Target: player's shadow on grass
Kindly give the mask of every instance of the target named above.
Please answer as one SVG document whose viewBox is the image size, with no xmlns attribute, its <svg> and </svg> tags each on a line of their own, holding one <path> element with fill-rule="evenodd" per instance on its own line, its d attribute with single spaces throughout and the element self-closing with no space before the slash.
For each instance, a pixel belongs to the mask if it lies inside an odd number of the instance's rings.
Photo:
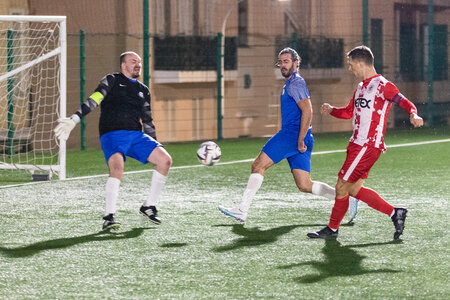
<svg viewBox="0 0 450 300">
<path fill-rule="evenodd" d="M 49 250 L 67 248 L 79 244 L 91 242 L 96 241 L 102 241 L 126 239 L 135 238 L 141 235 L 146 228 L 134 228 L 128 231 L 115 233 L 106 231 L 102 231 L 95 233 L 87 235 L 73 237 L 67 238 L 62 238 L 50 240 L 43 241 L 24 246 L 13 248 L 11 248 L 0 246 L 0 252 L 4 255 L 8 257 L 19 258 L 24 257 L 28 257 L 36 254 L 42 251 Z"/>
<path fill-rule="evenodd" d="M 245 228 L 242 224 L 232 225 L 232 232 L 237 235 L 242 236 L 228 245 L 213 248 L 213 251 L 218 252 L 222 252 L 229 251 L 244 247 L 255 246 L 272 243 L 276 241 L 281 236 L 288 233 L 294 229 L 298 227 L 302 227 L 323 226 L 323 224 L 292 225 L 276 227 L 271 229 L 261 230 L 257 227 L 251 228 Z M 223 225 L 216 225 L 219 226 L 225 226 Z"/>
<path fill-rule="evenodd" d="M 165 243 L 161 245 L 160 246 L 160 247 L 165 248 L 180 248 L 188 245 L 188 243 Z"/>
<path fill-rule="evenodd" d="M 373 273 L 396 273 L 401 271 L 390 269 L 381 269 L 371 270 L 363 268 L 362 263 L 363 259 L 367 257 L 359 254 L 351 248 L 362 248 L 367 247 L 401 243 L 401 241 L 394 241 L 379 243 L 360 244 L 354 245 L 342 246 L 338 240 L 330 239 L 325 241 L 325 245 L 322 250 L 322 252 L 325 256 L 324 261 L 311 261 L 279 267 L 281 269 L 290 269 L 295 267 L 309 265 L 315 268 L 320 273 L 298 277 L 294 279 L 296 282 L 303 283 L 315 283 L 330 277 L 352 276 Z"/>
</svg>

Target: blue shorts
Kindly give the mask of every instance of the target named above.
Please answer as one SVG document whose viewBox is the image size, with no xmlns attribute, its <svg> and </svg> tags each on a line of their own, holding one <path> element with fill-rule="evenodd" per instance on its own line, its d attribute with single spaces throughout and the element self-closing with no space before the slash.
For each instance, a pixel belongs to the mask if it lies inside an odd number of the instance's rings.
<svg viewBox="0 0 450 300">
<path fill-rule="evenodd" d="M 144 164 L 148 163 L 148 158 L 155 148 L 162 145 L 150 136 L 142 132 L 138 131 L 118 130 L 119 131 L 114 131 L 103 134 L 100 138 L 101 146 L 107 163 L 111 156 L 116 153 L 122 153 L 124 161 L 126 160 L 126 156 L 136 159 Z"/>
<path fill-rule="evenodd" d="M 300 169 L 309 172 L 311 171 L 311 155 L 314 143 L 314 138 L 311 133 L 311 129 L 308 130 L 304 140 L 307 150 L 303 154 L 298 149 L 298 131 L 291 131 L 282 129 L 268 140 L 264 146 L 262 151 L 268 155 L 275 164 L 286 158 L 287 159 L 291 169 Z"/>
</svg>

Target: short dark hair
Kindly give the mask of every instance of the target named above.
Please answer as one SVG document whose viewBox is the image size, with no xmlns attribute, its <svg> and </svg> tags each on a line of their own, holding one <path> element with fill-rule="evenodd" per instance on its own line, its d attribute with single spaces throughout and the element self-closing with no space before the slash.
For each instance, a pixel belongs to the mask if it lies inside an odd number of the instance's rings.
<svg viewBox="0 0 450 300">
<path fill-rule="evenodd" d="M 362 45 L 354 48 L 347 53 L 347 56 L 351 58 L 353 60 L 363 61 L 366 65 L 373 66 L 374 64 L 374 56 L 372 52 L 369 47 Z"/>
<path fill-rule="evenodd" d="M 287 47 L 285 48 L 279 52 L 278 56 L 278 60 L 282 54 L 291 54 L 291 57 L 292 61 L 298 61 L 300 65 L 301 61 L 301 58 L 297 52 L 297 51 L 289 47 Z"/>
</svg>

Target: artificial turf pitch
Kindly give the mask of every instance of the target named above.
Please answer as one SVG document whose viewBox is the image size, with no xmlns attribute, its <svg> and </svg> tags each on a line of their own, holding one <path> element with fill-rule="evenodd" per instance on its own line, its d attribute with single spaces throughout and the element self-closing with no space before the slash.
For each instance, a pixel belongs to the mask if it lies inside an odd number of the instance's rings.
<svg viewBox="0 0 450 300">
<path fill-rule="evenodd" d="M 374 189 L 392 205 L 408 207 L 408 212 L 404 234 L 399 241 L 393 241 L 394 228 L 390 218 L 361 203 L 354 225 L 343 224 L 336 240 L 310 240 L 305 233 L 320 229 L 327 224 L 333 203 L 327 199 L 298 192 L 285 161 L 266 172 L 265 180 L 252 205 L 247 223 L 243 226 L 218 212 L 217 204 L 227 205 L 239 201 L 249 176 L 251 160 L 200 168 L 195 160 L 196 142 L 166 145 L 175 160 L 159 205 L 162 222 L 160 226 L 142 222 L 138 212 L 150 183 L 151 171 L 125 174 L 120 190 L 118 218 L 123 224 L 118 232 L 106 233 L 101 231 L 106 176 L 62 181 L 43 182 L 0 189 L 0 299 L 13 299 L 265 299 L 450 299 L 449 275 L 450 265 L 448 220 L 450 185 L 450 142 L 390 148 L 376 163 L 365 185 Z M 102 154 L 97 149 L 84 152 L 71 152 L 68 156 L 68 175 L 72 177 L 107 173 Z M 337 173 L 345 157 L 345 152 L 312 155 L 312 178 L 334 185 Z M 265 139 L 219 141 L 223 155 L 221 163 L 256 157 Z M 387 133 L 387 144 L 407 143 L 448 138 L 448 126 L 440 129 L 399 130 Z M 316 135 L 315 152 L 345 148 L 348 134 Z M 129 159 L 126 171 L 147 169 Z"/>
</svg>

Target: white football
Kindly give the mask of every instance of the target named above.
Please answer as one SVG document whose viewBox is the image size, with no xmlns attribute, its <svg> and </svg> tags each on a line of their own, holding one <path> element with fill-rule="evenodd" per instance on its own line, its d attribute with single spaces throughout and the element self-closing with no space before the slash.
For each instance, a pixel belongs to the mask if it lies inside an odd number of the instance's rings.
<svg viewBox="0 0 450 300">
<path fill-rule="evenodd" d="M 199 161 L 203 164 L 208 166 L 212 166 L 218 162 L 219 162 L 221 155 L 221 150 L 220 148 L 215 142 L 211 141 L 204 141 L 200 146 L 197 151 L 197 157 Z"/>
</svg>

